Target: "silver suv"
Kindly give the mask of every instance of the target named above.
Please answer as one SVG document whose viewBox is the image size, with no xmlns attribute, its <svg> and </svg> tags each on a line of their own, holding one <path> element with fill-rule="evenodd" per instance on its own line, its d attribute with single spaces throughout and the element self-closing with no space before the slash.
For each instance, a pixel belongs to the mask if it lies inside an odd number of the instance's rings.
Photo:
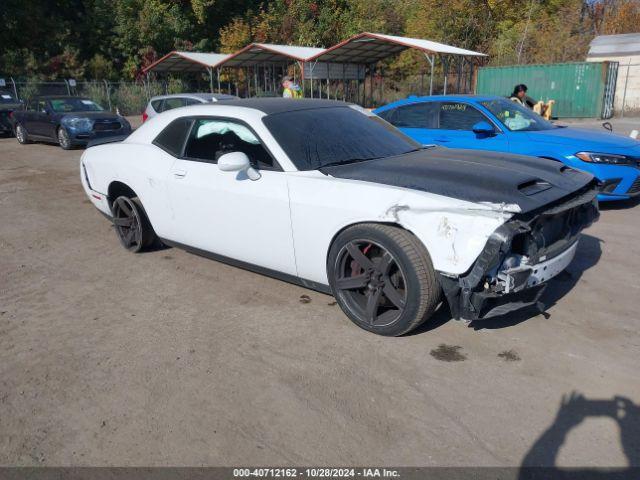
<svg viewBox="0 0 640 480">
<path fill-rule="evenodd" d="M 142 122 L 162 112 L 176 108 L 193 105 L 216 102 L 223 100 L 237 99 L 238 97 L 232 95 L 217 93 L 182 93 L 176 94 L 157 96 L 151 98 L 142 115 Z"/>
</svg>

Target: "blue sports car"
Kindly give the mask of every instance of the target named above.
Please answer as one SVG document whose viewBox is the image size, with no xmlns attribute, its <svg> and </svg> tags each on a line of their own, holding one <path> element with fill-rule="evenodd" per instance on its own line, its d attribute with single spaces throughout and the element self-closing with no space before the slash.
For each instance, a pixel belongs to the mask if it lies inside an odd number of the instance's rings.
<svg viewBox="0 0 640 480">
<path fill-rule="evenodd" d="M 373 112 L 423 144 L 435 144 L 455 148 L 488 150 L 542 157 L 560 161 L 571 167 L 591 173 L 602 182 L 600 201 L 627 199 L 640 193 L 640 142 L 631 138 L 607 132 L 559 126 L 547 121 L 535 113 L 505 98 L 492 96 L 452 96 L 412 97 L 383 106 Z"/>
</svg>

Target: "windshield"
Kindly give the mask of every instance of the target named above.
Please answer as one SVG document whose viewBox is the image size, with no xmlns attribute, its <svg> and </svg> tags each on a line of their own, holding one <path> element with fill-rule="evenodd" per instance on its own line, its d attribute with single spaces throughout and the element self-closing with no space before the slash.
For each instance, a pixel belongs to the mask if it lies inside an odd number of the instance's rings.
<svg viewBox="0 0 640 480">
<path fill-rule="evenodd" d="M 532 111 L 512 101 L 504 99 L 494 99 L 496 100 L 484 101 L 480 103 L 497 117 L 509 131 L 534 131 L 547 130 L 556 128 L 553 124 L 544 119 L 539 115 Z"/>
<path fill-rule="evenodd" d="M 394 127 L 383 121 L 373 121 L 367 116 L 348 106 L 344 106 L 286 112 L 265 116 L 263 121 L 276 140 L 299 170 L 314 170 L 325 166 L 351 163 L 399 155 L 420 149 L 421 145 L 415 142 Z"/>
<path fill-rule="evenodd" d="M 6 104 L 17 103 L 15 99 L 14 99 L 12 95 L 6 92 L 0 92 L 0 104 Z"/>
<path fill-rule="evenodd" d="M 56 112 L 72 112 L 95 111 L 104 111 L 103 107 L 91 100 L 79 98 L 60 98 L 50 100 L 52 108 Z"/>
</svg>

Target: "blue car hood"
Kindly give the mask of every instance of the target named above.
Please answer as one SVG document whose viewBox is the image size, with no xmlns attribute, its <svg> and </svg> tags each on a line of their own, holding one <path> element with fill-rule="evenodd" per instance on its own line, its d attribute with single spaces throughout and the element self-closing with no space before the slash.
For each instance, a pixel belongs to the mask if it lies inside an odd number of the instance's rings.
<svg viewBox="0 0 640 480">
<path fill-rule="evenodd" d="M 640 142 L 629 137 L 621 135 L 595 130 L 568 127 L 549 130 L 526 132 L 529 139 L 535 142 L 548 143 L 562 145 L 571 148 L 576 151 L 591 151 L 605 153 L 615 153 L 640 155 Z"/>
</svg>

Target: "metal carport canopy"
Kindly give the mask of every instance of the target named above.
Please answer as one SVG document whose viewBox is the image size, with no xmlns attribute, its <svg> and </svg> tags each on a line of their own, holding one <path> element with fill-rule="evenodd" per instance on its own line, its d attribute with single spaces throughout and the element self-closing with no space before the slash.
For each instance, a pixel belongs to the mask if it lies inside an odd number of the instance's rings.
<svg viewBox="0 0 640 480">
<path fill-rule="evenodd" d="M 307 59 L 307 61 L 365 64 L 373 64 L 381 60 L 410 48 L 419 50 L 427 54 L 441 54 L 465 56 L 485 57 L 485 54 L 448 45 L 428 40 L 365 32 L 354 36 Z"/>
<path fill-rule="evenodd" d="M 227 54 L 172 51 L 142 70 L 145 74 L 151 71 L 160 72 L 200 72 L 203 68 L 208 70 L 215 67 L 230 56 Z"/>
<path fill-rule="evenodd" d="M 326 49 L 311 47 L 258 43 L 253 43 L 230 55 L 227 58 L 219 63 L 216 67 L 233 67 L 237 68 L 260 65 L 273 64 L 283 64 L 291 62 L 304 62 L 310 57 L 323 53 Z"/>
</svg>

